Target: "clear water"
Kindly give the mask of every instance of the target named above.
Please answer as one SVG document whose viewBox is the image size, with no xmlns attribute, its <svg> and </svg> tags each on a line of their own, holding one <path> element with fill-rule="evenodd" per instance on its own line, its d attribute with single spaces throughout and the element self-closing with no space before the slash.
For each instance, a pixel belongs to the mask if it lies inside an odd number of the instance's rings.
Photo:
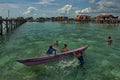
<svg viewBox="0 0 120 80">
<path fill-rule="evenodd" d="M 66 24 L 54 22 L 39 23 L 33 22 L 35 23 L 26 23 L 21 26 L 14 31 L 13 32 L 13 33 L 9 35 L 9 34 L 3 38 L 0 38 L 0 80 L 120 80 L 120 29 L 120 25 L 104 24 L 94 24 L 90 23 L 86 24 L 81 23 L 71 24 Z M 82 69 L 79 65 L 79 63 L 76 58 L 76 57 L 69 58 L 57 61 L 31 67 L 26 66 L 15 61 L 18 59 L 23 59 L 42 56 L 47 54 L 45 54 L 45 53 L 48 48 L 49 45 L 54 43 L 56 40 L 60 40 L 59 41 L 60 46 L 56 47 L 58 53 L 60 52 L 59 50 L 63 45 L 65 42 L 68 46 L 69 50 L 77 48 L 88 44 L 89 48 L 85 51 L 84 56 L 85 63 Z M 108 47 L 106 40 L 109 35 L 112 37 L 113 41 L 112 45 Z"/>
</svg>

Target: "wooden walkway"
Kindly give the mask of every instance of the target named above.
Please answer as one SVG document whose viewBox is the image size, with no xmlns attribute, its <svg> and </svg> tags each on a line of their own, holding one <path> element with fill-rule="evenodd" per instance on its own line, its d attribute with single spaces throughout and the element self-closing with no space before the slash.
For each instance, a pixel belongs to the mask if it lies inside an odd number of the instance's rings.
<svg viewBox="0 0 120 80">
<path fill-rule="evenodd" d="M 7 34 L 8 33 L 12 31 L 16 28 L 25 23 L 26 21 L 23 17 L 19 17 L 15 19 L 7 19 L 9 18 L 3 19 L 5 18 L 0 17 L 0 35 L 3 36 L 3 32 L 5 29 Z"/>
</svg>

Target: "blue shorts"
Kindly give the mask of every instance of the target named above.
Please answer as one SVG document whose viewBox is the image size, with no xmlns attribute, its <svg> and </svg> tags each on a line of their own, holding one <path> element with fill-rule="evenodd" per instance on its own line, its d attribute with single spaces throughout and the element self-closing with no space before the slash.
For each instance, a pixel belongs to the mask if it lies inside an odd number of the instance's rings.
<svg viewBox="0 0 120 80">
<path fill-rule="evenodd" d="M 79 63 L 83 64 L 83 56 L 80 56 L 76 58 L 81 62 Z"/>
</svg>

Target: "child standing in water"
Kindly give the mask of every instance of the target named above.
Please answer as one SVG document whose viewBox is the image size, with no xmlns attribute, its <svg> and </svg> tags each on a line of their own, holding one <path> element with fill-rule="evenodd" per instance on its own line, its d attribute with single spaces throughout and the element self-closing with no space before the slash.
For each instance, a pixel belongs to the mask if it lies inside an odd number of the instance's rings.
<svg viewBox="0 0 120 80">
<path fill-rule="evenodd" d="M 111 46 L 112 42 L 111 36 L 109 36 L 107 41 L 109 46 L 110 44 Z"/>
<path fill-rule="evenodd" d="M 56 43 L 55 41 L 54 46 L 58 46 L 59 44 L 58 40 L 56 40 Z"/>
<path fill-rule="evenodd" d="M 81 67 L 83 67 L 84 61 L 83 57 L 83 53 L 79 51 L 76 52 L 72 54 L 78 57 L 76 58 L 79 60 Z"/>
</svg>

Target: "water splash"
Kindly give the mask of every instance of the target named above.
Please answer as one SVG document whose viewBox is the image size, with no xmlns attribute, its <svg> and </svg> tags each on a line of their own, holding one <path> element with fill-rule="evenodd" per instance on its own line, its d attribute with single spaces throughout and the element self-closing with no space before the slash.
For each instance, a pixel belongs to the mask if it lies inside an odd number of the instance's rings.
<svg viewBox="0 0 120 80">
<path fill-rule="evenodd" d="M 63 69 L 69 67 L 76 67 L 78 65 L 78 61 L 75 59 L 71 60 L 62 60 L 58 63 L 58 67 L 62 68 Z"/>
</svg>

